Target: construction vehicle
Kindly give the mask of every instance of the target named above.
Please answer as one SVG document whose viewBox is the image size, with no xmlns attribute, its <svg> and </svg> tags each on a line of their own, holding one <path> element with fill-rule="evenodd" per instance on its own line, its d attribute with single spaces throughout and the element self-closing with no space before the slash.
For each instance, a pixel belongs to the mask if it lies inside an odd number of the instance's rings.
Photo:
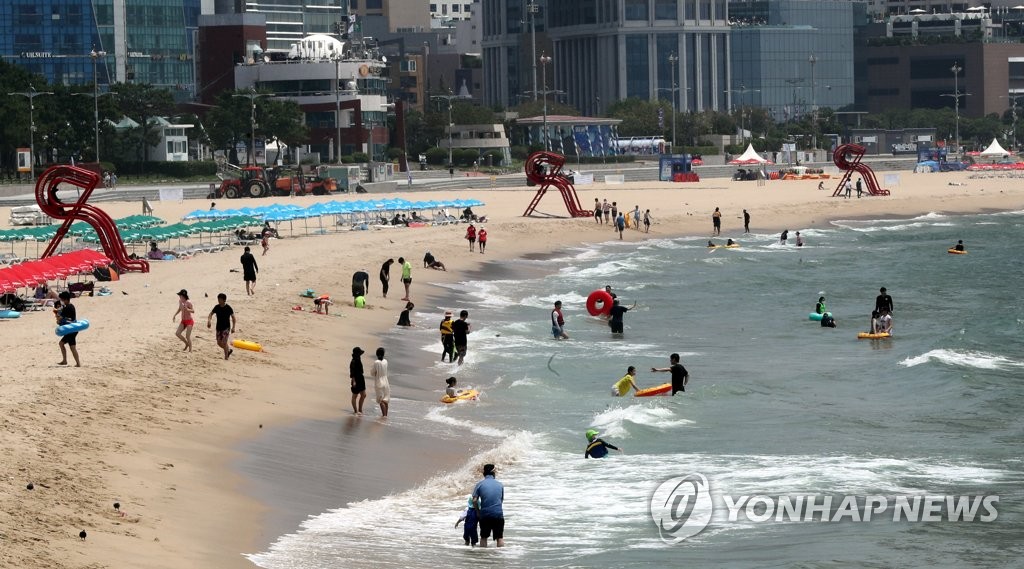
<svg viewBox="0 0 1024 569">
<path fill-rule="evenodd" d="M 318 167 L 313 174 L 302 173 L 301 168 L 279 166 L 275 168 L 267 169 L 267 178 L 273 181 L 273 194 L 281 196 L 293 195 L 297 196 L 310 195 L 326 195 L 337 191 L 337 184 L 335 180 L 327 175 L 326 169 L 322 166 Z"/>
<path fill-rule="evenodd" d="M 266 197 L 271 195 L 271 185 L 263 168 L 258 166 L 250 166 L 242 167 L 226 162 L 218 162 L 217 176 L 221 181 L 220 185 L 212 192 L 210 198 L 226 198 L 233 199 L 241 197 Z"/>
</svg>

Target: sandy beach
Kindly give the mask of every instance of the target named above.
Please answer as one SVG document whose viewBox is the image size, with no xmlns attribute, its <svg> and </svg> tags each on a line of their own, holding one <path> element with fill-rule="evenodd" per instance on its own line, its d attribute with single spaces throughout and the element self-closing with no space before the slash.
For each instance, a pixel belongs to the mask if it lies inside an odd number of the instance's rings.
<svg viewBox="0 0 1024 569">
<path fill-rule="evenodd" d="M 362 346 L 367 369 L 383 332 L 392 329 L 403 306 L 399 265 L 392 266 L 391 294 L 383 300 L 376 275 L 383 260 L 404 256 L 414 264 L 411 294 L 419 324 L 434 326 L 449 302 L 442 284 L 488 273 L 501 260 L 552 252 L 568 246 L 619 239 L 608 225 L 567 217 L 560 196 L 549 192 L 538 209 L 551 216 L 520 217 L 535 188 L 401 193 L 406 199 L 475 198 L 483 201 L 489 240 L 486 254 L 468 252 L 464 225 L 335 232 L 306 236 L 302 222 L 283 224 L 266 257 L 254 246 L 260 269 L 255 296 L 247 297 L 240 269 L 241 247 L 175 261 L 153 263 L 150 274 L 130 273 L 109 285 L 114 295 L 75 299 L 79 317 L 89 319 L 92 327 L 78 337 L 83 368 L 62 367 L 50 312 L 26 313 L 20 319 L 0 320 L 0 477 L 6 489 L 0 496 L 0 566 L 26 568 L 225 568 L 254 566 L 241 555 L 259 550 L 304 516 L 354 500 L 398 491 L 473 455 L 471 447 L 441 453 L 443 442 L 418 435 L 402 418 L 402 401 L 433 402 L 438 396 L 437 378 L 418 378 L 414 364 L 392 365 L 393 417 L 382 421 L 369 393 L 364 417 L 352 416 L 347 366 L 353 346 Z M 822 227 L 837 219 L 1024 209 L 1024 189 L 1017 178 L 973 177 L 971 173 L 923 174 L 902 173 L 892 196 L 842 199 L 817 189 L 817 180 L 754 183 L 713 179 L 692 184 L 640 183 L 578 187 L 581 204 L 591 208 L 595 198 L 618 202 L 625 209 L 650 209 L 654 221 L 649 234 L 627 229 L 625 241 L 710 234 L 712 210 L 723 211 L 722 237 L 743 241 L 742 209 L 751 212 L 751 230 L 759 233 Z M 219 292 L 225 292 L 237 315 L 236 337 L 261 342 L 265 353 L 237 350 L 226 362 L 205 322 Z M 195 352 L 183 353 L 172 320 L 181 288 L 187 289 L 196 307 Z M 246 457 L 244 449 L 272 436 L 265 448 L 311 444 L 310 463 L 295 464 L 302 457 Z M 189 211 L 208 208 L 209 201 L 155 202 L 155 215 L 173 224 Z M 353 308 L 349 293 L 352 273 L 362 268 L 371 275 L 367 309 Z M 309 287 L 336 299 L 329 316 L 312 314 L 312 302 L 297 295 Z M 328 199 L 311 197 L 220 203 L 221 208 L 263 205 L 277 201 L 307 205 Z M 139 202 L 101 204 L 114 219 L 142 212 Z M 447 272 L 421 268 L 427 250 L 447 265 Z M 390 360 L 400 360 L 407 346 L 388 346 Z M 0 244 L 0 251 L 24 252 L 24 243 Z"/>
</svg>

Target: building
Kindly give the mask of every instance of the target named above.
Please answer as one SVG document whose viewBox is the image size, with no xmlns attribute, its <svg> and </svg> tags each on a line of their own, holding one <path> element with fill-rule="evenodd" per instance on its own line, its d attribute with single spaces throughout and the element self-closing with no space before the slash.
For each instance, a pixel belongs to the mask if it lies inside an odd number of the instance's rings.
<svg viewBox="0 0 1024 569">
<path fill-rule="evenodd" d="M 234 66 L 245 63 L 253 63 L 254 54 L 265 51 L 267 43 L 265 14 L 250 14 L 200 15 L 197 48 L 197 86 L 196 90 L 198 102 L 211 106 L 222 91 L 235 89 Z"/>
<path fill-rule="evenodd" d="M 146 83 L 172 90 L 178 100 L 192 99 L 195 81 L 194 62 L 194 39 L 197 28 L 201 0 L 164 0 L 144 3 L 127 0 L 7 0 L 0 3 L 0 28 L 8 31 L 0 35 L 0 57 L 44 77 L 49 82 L 67 85 L 92 84 L 107 86 L 114 82 Z"/>
<path fill-rule="evenodd" d="M 309 35 L 334 33 L 349 12 L 347 3 L 336 0 L 275 0 L 271 2 L 263 2 L 259 0 L 214 0 L 214 14 L 263 14 L 266 19 L 267 50 L 289 50 L 291 46 Z M 365 4 L 357 0 L 353 0 L 353 4 L 362 5 L 367 8 L 371 5 L 381 6 L 382 0 L 365 0 Z M 382 9 L 373 9 L 371 13 L 382 14 Z"/>
<path fill-rule="evenodd" d="M 552 151 L 568 156 L 588 157 L 611 156 L 632 151 L 627 144 L 625 152 L 620 151 L 621 147 L 616 128 L 623 121 L 616 119 L 553 115 L 517 119 L 516 126 L 518 133 L 516 144 L 527 146 L 545 146 L 544 135 L 546 126 L 547 138 L 547 147 Z M 638 149 L 637 153 L 648 153 Z"/>
<path fill-rule="evenodd" d="M 767 109 L 777 121 L 782 121 L 799 117 L 823 107 L 836 109 L 855 104 L 854 38 L 856 28 L 866 24 L 864 2 L 809 0 L 742 0 L 730 2 L 732 84 L 729 88 L 733 107 L 755 106 Z"/>
<path fill-rule="evenodd" d="M 600 114 L 611 101 L 632 97 L 651 99 L 676 97 L 678 109 L 685 110 L 726 109 L 729 84 L 729 32 L 726 0 L 548 0 L 545 9 L 537 11 L 537 54 L 544 57 L 543 62 L 533 62 L 533 41 L 528 24 L 528 10 L 515 0 L 483 0 L 484 87 L 486 104 L 515 105 L 521 93 L 533 91 L 534 77 L 538 75 L 538 91 L 564 92 L 564 100 L 585 113 Z M 674 76 L 679 89 L 671 88 Z"/>
<path fill-rule="evenodd" d="M 148 117 L 147 122 L 150 132 L 157 132 L 156 142 L 148 148 L 147 156 L 149 161 L 170 162 L 189 161 L 189 145 L 188 130 L 195 127 L 191 124 L 176 124 L 163 117 Z M 132 130 L 138 128 L 141 124 L 127 117 L 123 117 L 119 122 L 105 121 L 116 130 Z"/>
<path fill-rule="evenodd" d="M 429 9 L 431 18 L 440 21 L 468 20 L 471 16 L 471 11 L 474 4 L 478 4 L 480 0 L 429 0 Z"/>
<path fill-rule="evenodd" d="M 480 153 L 482 165 L 487 152 L 498 152 L 502 157 L 502 164 L 511 164 L 511 156 L 509 140 L 506 135 L 504 125 L 500 123 L 494 124 L 460 125 L 452 125 L 446 129 L 446 133 L 450 135 L 452 149 L 475 149 Z M 437 145 L 441 148 L 448 149 L 449 145 L 449 138 L 442 138 Z"/>
</svg>

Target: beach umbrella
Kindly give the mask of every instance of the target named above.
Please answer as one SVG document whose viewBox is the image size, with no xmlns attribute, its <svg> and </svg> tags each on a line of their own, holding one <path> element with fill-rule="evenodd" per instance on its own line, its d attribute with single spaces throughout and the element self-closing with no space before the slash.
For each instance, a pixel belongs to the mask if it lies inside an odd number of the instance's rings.
<svg viewBox="0 0 1024 569">
<path fill-rule="evenodd" d="M 8 280 L 6 274 L 3 272 L 7 269 L 0 269 L 0 294 L 12 293 L 17 291 L 17 287 Z"/>
</svg>

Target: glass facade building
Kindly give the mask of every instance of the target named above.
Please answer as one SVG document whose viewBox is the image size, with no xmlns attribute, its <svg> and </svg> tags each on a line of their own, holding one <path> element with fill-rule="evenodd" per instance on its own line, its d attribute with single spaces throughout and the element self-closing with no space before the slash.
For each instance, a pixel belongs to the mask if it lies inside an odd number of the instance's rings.
<svg viewBox="0 0 1024 569">
<path fill-rule="evenodd" d="M 0 28 L 9 32 L 0 35 L 0 55 L 7 61 L 44 76 L 48 81 L 63 84 L 92 84 L 94 58 L 89 54 L 94 50 L 106 54 L 95 58 L 97 82 L 102 85 L 118 82 L 148 83 L 171 89 L 179 100 L 190 99 L 194 91 L 194 41 L 200 9 L 200 0 L 7 0 L 0 3 Z"/>
<path fill-rule="evenodd" d="M 350 12 L 345 0 L 274 0 L 270 2 L 255 0 L 241 0 L 241 11 L 248 13 L 260 13 L 266 15 L 267 49 L 288 50 L 295 43 L 310 35 L 317 34 L 334 34 L 336 24 L 341 21 L 341 16 Z M 362 4 L 362 9 L 381 9 L 381 3 L 351 1 L 352 12 L 359 10 Z M 231 13 L 236 6 L 230 6 L 229 10 L 223 10 L 218 2 L 217 13 Z"/>
<path fill-rule="evenodd" d="M 726 0 L 546 0 L 538 15 L 538 29 L 552 48 L 545 53 L 553 59 L 547 71 L 548 89 L 559 91 L 558 97 L 589 115 L 599 115 L 611 102 L 629 97 L 653 100 L 674 97 L 679 110 L 725 109 L 729 72 L 729 48 Z M 521 24 L 528 3 L 521 0 L 483 0 L 485 104 L 515 105 L 521 92 L 529 88 L 524 82 L 532 68 L 529 29 Z M 514 55 L 518 65 L 516 74 L 509 73 Z M 672 68 L 668 58 L 673 52 L 676 56 L 676 69 Z M 672 86 L 674 75 L 677 89 Z"/>
<path fill-rule="evenodd" d="M 779 121 L 797 118 L 813 111 L 815 107 L 843 108 L 854 103 L 854 42 L 855 28 L 866 23 L 865 3 L 815 0 L 742 0 L 729 3 L 732 28 L 732 49 L 731 53 L 732 83 L 730 89 L 733 107 L 753 106 L 766 108 Z"/>
</svg>

